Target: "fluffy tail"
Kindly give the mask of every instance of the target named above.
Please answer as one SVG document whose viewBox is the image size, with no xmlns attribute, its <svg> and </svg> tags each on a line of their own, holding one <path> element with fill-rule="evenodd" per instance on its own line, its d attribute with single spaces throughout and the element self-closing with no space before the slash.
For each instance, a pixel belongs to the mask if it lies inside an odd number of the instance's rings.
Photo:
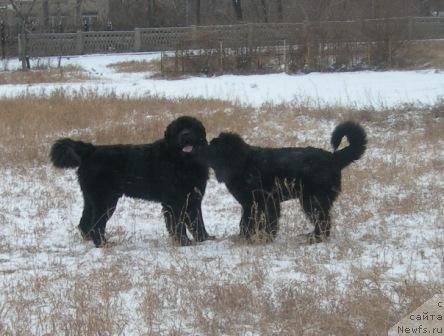
<svg viewBox="0 0 444 336">
<path fill-rule="evenodd" d="M 354 122 L 349 121 L 340 124 L 336 127 L 332 134 L 331 140 L 331 144 L 334 150 L 334 155 L 340 168 L 342 169 L 344 168 L 354 161 L 358 160 L 362 156 L 366 149 L 367 139 L 365 130 L 359 124 Z M 346 136 L 350 145 L 340 150 L 337 150 L 344 136 Z"/>
<path fill-rule="evenodd" d="M 50 155 L 51 160 L 55 167 L 62 168 L 74 168 L 80 166 L 83 157 L 89 154 L 94 151 L 94 147 L 92 144 L 86 143 L 79 141 L 75 141 L 67 138 L 63 138 L 58 140 L 52 145 Z"/>
</svg>

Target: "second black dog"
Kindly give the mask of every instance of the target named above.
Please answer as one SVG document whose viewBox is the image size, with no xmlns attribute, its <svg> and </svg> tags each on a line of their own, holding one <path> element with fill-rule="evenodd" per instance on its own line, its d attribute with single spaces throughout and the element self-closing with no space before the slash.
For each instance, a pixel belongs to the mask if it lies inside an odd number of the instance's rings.
<svg viewBox="0 0 444 336">
<path fill-rule="evenodd" d="M 199 151 L 200 155 L 214 170 L 219 182 L 224 182 L 228 189 L 242 206 L 242 215 L 240 223 L 240 236 L 249 239 L 255 233 L 265 233 L 266 238 L 274 239 L 278 230 L 278 220 L 280 216 L 280 202 L 294 198 L 298 198 L 306 215 L 314 225 L 315 229 L 309 236 L 309 242 L 319 242 L 329 237 L 331 225 L 330 216 L 330 210 L 341 189 L 341 170 L 362 156 L 366 148 L 366 133 L 360 125 L 352 122 L 346 122 L 337 126 L 332 134 L 331 141 L 334 151 L 333 153 L 320 149 L 311 147 L 301 148 L 261 148 L 248 145 L 239 135 L 231 133 L 222 133 L 211 141 L 209 146 L 203 148 Z M 343 149 L 337 150 L 341 141 L 345 135 L 351 145 Z"/>
<path fill-rule="evenodd" d="M 206 187 L 208 176 L 208 165 L 196 160 L 195 153 L 196 149 L 207 144 L 205 129 L 201 122 L 194 118 L 185 116 L 175 120 L 166 129 L 164 138 L 151 144 L 137 145 L 111 145 L 99 146 L 69 139 L 60 139 L 52 147 L 50 156 L 54 166 L 61 168 L 78 168 L 77 175 L 84 199 L 84 208 L 79 227 L 83 237 L 92 240 L 97 248 L 106 244 L 105 235 L 106 223 L 113 214 L 119 198 L 124 195 L 131 197 L 160 202 L 162 206 L 168 231 L 181 245 L 187 245 L 191 243 L 186 233 L 186 226 L 190 230 L 196 241 L 203 241 L 210 238 L 205 228 L 202 216 L 201 203 Z"/>
</svg>

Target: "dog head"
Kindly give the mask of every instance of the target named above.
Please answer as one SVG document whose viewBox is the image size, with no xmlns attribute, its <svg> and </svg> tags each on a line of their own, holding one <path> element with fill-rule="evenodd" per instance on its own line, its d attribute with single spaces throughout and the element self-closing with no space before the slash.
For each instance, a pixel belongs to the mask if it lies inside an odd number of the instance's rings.
<svg viewBox="0 0 444 336">
<path fill-rule="evenodd" d="M 205 128 L 201 122 L 195 118 L 187 116 L 183 116 L 178 118 L 168 125 L 165 131 L 164 136 L 169 148 L 174 151 L 178 151 L 182 155 L 186 157 L 193 155 L 198 148 L 207 145 Z"/>
<path fill-rule="evenodd" d="M 237 174 L 241 173 L 246 159 L 248 146 L 238 134 L 232 133 L 222 133 L 217 137 L 212 139 L 209 145 L 202 147 L 199 151 L 199 156 L 214 170 L 218 181 L 227 183 Z"/>
</svg>

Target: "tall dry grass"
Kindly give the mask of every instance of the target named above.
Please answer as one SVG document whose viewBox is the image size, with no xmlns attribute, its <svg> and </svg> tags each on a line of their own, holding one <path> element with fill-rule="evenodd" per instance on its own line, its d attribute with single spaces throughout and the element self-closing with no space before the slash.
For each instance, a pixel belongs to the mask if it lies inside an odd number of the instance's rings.
<svg viewBox="0 0 444 336">
<path fill-rule="evenodd" d="M 126 61 L 109 64 L 108 67 L 112 69 L 117 72 L 127 73 L 140 72 L 160 72 L 160 60 L 153 60 L 149 61 L 145 60 L 139 61 L 133 60 L 131 61 Z"/>
<path fill-rule="evenodd" d="M 423 41 L 413 41 L 408 43 L 404 43 L 393 55 L 393 65 L 398 68 L 407 69 L 444 69 L 444 44 L 443 40 L 425 40 Z"/>
<path fill-rule="evenodd" d="M 68 66 L 54 67 L 43 67 L 34 69 L 27 71 L 17 70 L 0 72 L 0 85 L 7 84 L 25 84 L 44 83 L 67 82 L 80 82 L 91 78 L 91 76 L 83 69 L 79 66 L 73 65 L 66 65 Z"/>
<path fill-rule="evenodd" d="M 59 92 L 47 97 L 26 96 L 1 100 L 0 120 L 1 146 L 0 171 L 5 175 L 16 174 L 17 182 L 4 176 L 1 196 L 7 203 L 19 198 L 19 204 L 0 203 L 0 220 L 5 231 L 0 230 L 0 335 L 301 335 L 382 335 L 403 316 L 443 289 L 441 280 L 417 278 L 412 260 L 383 260 L 368 267 L 355 261 L 368 253 L 372 246 L 383 249 L 405 249 L 412 240 L 401 221 L 395 228 L 390 222 L 392 217 L 439 212 L 437 218 L 444 218 L 442 207 L 443 144 L 444 104 L 422 108 L 407 106 L 380 111 L 347 109 L 342 107 L 311 108 L 298 103 L 265 106 L 255 109 L 217 100 L 148 98 L 132 99 L 99 96 L 94 92 L 69 95 Z M 67 218 L 66 210 L 78 200 L 65 183 L 76 184 L 74 174 L 61 182 L 49 171 L 48 154 L 50 146 L 57 138 L 66 136 L 96 143 L 147 143 L 159 138 L 170 121 L 183 114 L 193 115 L 204 122 L 209 139 L 225 129 L 241 133 L 248 142 L 263 146 L 314 146 L 328 149 L 331 131 L 342 120 L 353 119 L 362 123 L 368 132 L 369 146 L 364 158 L 343 172 L 343 191 L 333 211 L 335 230 L 331 243 L 312 247 L 302 246 L 295 239 L 304 228 L 312 229 L 295 203 L 284 206 L 278 241 L 272 244 L 246 246 L 240 242 L 228 240 L 223 246 L 213 242 L 215 253 L 199 252 L 207 246 L 197 246 L 190 254 L 158 237 L 139 237 L 126 222 L 112 232 L 115 245 L 101 251 L 80 247 L 74 226 L 66 241 L 45 243 L 54 227 L 63 230 L 79 218 Z M 427 245 L 409 246 L 413 254 L 425 262 L 432 257 L 444 258 L 442 223 L 421 223 L 434 231 Z M 208 203 L 218 215 L 239 216 L 238 209 L 222 203 L 227 201 L 207 193 Z M 403 278 L 387 275 L 387 270 L 399 266 L 413 269 Z M 284 257 L 289 266 L 285 273 L 276 272 L 276 262 Z M 57 226 L 47 227 L 48 215 L 59 210 Z M 341 275 L 342 268 L 334 269 L 334 263 L 350 265 Z M 38 268 L 26 263 L 22 259 L 34 261 Z"/>
<path fill-rule="evenodd" d="M 93 91 L 67 94 L 60 90 L 46 98 L 24 94 L 21 98 L 2 99 L 2 108 L 0 112 L 0 127 L 3 138 L 1 145 L 4 149 L 0 163 L 7 164 L 43 163 L 47 161 L 48 146 L 58 137 L 68 136 L 98 143 L 147 143 L 163 136 L 163 131 L 168 123 L 178 116 L 186 114 L 197 117 L 203 121 L 210 137 L 215 136 L 220 132 L 227 130 L 244 134 L 246 138 L 257 139 L 259 145 L 278 145 L 283 142 L 292 145 L 317 145 L 328 149 L 329 137 L 328 133 L 315 144 L 294 139 L 294 135 L 298 130 L 305 129 L 321 120 L 325 120 L 331 131 L 338 121 L 351 119 L 371 125 L 378 129 L 385 127 L 406 132 L 417 128 L 419 122 L 425 129 L 420 133 L 414 133 L 387 143 L 386 139 L 372 139 L 379 145 L 396 147 L 400 145 L 407 149 L 409 145 L 414 146 L 420 142 L 433 143 L 441 139 L 443 111 L 442 104 L 416 112 L 417 108 L 408 106 L 386 111 L 356 110 L 338 107 L 313 108 L 301 103 L 264 106 L 259 110 L 218 100 L 205 100 L 197 98 L 187 98 L 169 99 L 157 97 L 126 99 L 117 97 L 112 94 L 104 97 Z M 410 144 L 404 144 L 404 140 L 409 140 Z M 392 121 L 395 114 L 396 122 Z"/>
<path fill-rule="evenodd" d="M 362 44 L 358 48 L 358 43 L 338 43 L 337 45 L 329 43 L 321 44 L 318 48 L 311 45 L 312 49 L 308 51 L 308 46 L 303 42 L 296 46 L 283 46 L 246 48 L 242 47 L 234 48 L 224 48 L 220 50 L 218 41 L 212 41 L 215 45 L 206 49 L 197 50 L 191 45 L 185 45 L 174 52 L 162 53 L 161 59 L 136 61 L 137 60 L 118 62 L 107 66 L 118 72 L 126 73 L 149 72 L 149 78 L 160 78 L 175 79 L 191 75 L 221 75 L 225 73 L 240 73 L 244 74 L 280 72 L 302 72 L 319 71 L 332 72 L 336 71 L 389 68 L 400 69 L 442 69 L 444 65 L 443 54 L 444 44 L 443 40 L 406 41 L 392 42 L 392 38 L 381 38 L 383 42 Z M 325 54 L 319 53 L 323 49 Z"/>
<path fill-rule="evenodd" d="M 129 276 L 128 269 L 142 267 L 142 263 L 125 257 L 122 251 L 122 259 L 109 265 L 98 265 L 100 269 L 83 274 L 76 274 L 62 267 L 56 275 L 47 276 L 40 274 L 29 275 L 14 283 L 2 284 L 3 296 L 0 306 L 3 321 L 0 325 L 0 334 L 8 335 L 127 335 L 129 325 L 136 326 L 130 333 L 136 335 L 245 335 L 249 334 L 274 335 L 384 335 L 389 328 L 406 315 L 442 289 L 439 284 L 424 283 L 407 280 L 391 285 L 384 280 L 380 269 L 355 268 L 345 289 L 335 284 L 336 274 L 326 271 L 325 279 L 302 281 L 294 280 L 272 286 L 265 280 L 266 266 L 252 259 L 243 268 L 246 274 L 242 280 L 227 276 L 217 277 L 198 267 L 188 265 L 148 268 L 139 281 Z M 218 272 L 230 271 L 223 268 Z M 131 297 L 128 305 L 127 296 Z"/>
<path fill-rule="evenodd" d="M 180 115 L 189 114 L 200 118 L 206 126 L 209 134 L 214 136 L 216 132 L 228 129 L 239 131 L 250 122 L 251 108 L 238 108 L 228 103 L 215 100 L 206 101 L 201 99 L 184 99 L 170 100 L 154 97 L 143 99 L 122 99 L 112 96 L 102 97 L 93 92 L 75 94 L 69 96 L 60 91 L 47 98 L 43 98 L 35 96 L 25 96 L 18 98 L 2 100 L 2 108 L 0 112 L 1 132 L 3 136 L 2 145 L 5 149 L 0 161 L 4 164 L 11 164 L 42 163 L 47 162 L 48 148 L 53 141 L 62 136 L 70 136 L 74 138 L 99 143 L 149 143 L 162 136 L 167 124 Z M 237 115 L 234 120 L 231 115 Z"/>
</svg>

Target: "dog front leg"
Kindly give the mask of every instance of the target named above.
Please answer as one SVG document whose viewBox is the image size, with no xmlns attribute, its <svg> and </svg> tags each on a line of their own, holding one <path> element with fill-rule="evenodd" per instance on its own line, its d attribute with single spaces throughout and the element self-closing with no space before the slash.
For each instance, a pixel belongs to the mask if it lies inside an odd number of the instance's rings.
<svg viewBox="0 0 444 336">
<path fill-rule="evenodd" d="M 92 226 L 93 228 L 93 208 L 91 204 L 85 199 L 84 204 L 84 208 L 82 214 L 82 215 L 78 228 L 80 232 L 83 239 L 84 240 L 92 240 L 91 231 L 90 233 Z"/>
<path fill-rule="evenodd" d="M 167 229 L 170 235 L 182 246 L 188 246 L 192 244 L 186 233 L 186 229 L 185 220 L 183 213 L 178 207 L 169 206 L 167 205 L 163 205 L 163 212 Z"/>
<path fill-rule="evenodd" d="M 239 237 L 243 239 L 250 239 L 252 234 L 254 230 L 253 226 L 253 222 L 254 222 L 251 217 L 252 215 L 252 206 L 250 205 L 244 206 L 243 204 L 242 209 L 242 215 L 239 226 L 240 230 Z"/>
<path fill-rule="evenodd" d="M 197 242 L 201 242 L 207 240 L 214 240 L 215 238 L 214 236 L 210 236 L 206 230 L 203 219 L 201 207 L 201 200 L 196 200 L 191 202 L 187 209 L 186 217 L 186 223 L 189 230 Z"/>
</svg>

